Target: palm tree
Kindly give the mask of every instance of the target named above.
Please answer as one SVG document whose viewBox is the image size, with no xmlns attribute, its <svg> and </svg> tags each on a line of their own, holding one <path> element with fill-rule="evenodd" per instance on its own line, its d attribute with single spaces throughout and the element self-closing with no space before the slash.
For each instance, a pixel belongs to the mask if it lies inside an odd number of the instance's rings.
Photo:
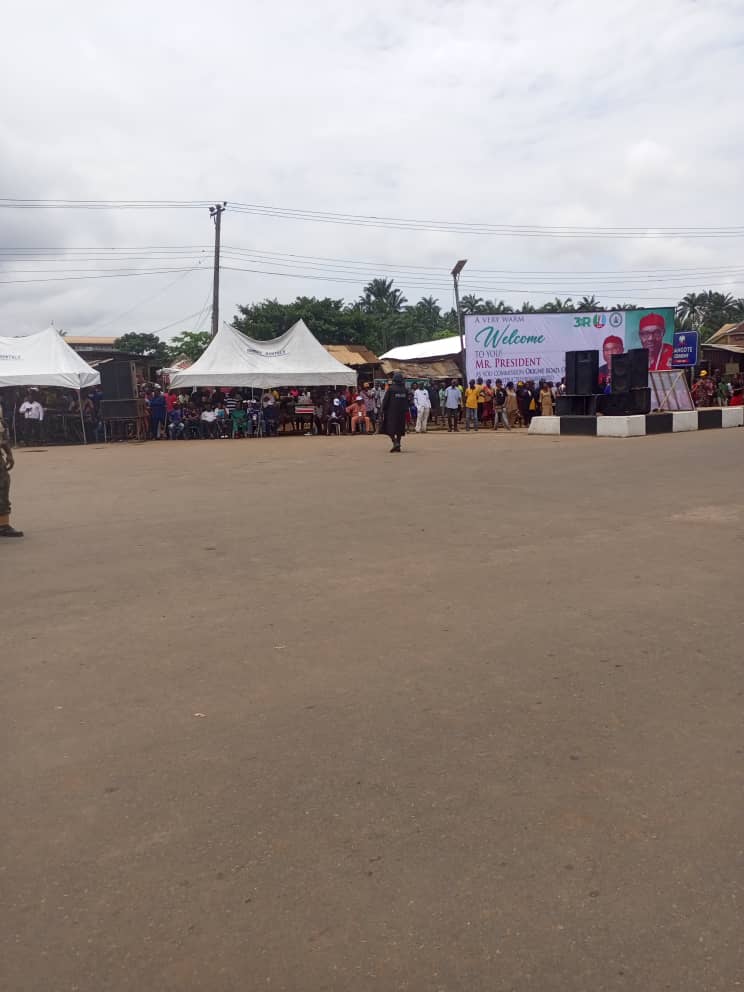
<svg viewBox="0 0 744 992">
<path fill-rule="evenodd" d="M 585 295 L 576 305 L 576 310 L 582 312 L 598 312 L 604 309 L 594 295 L 589 297 Z"/>
<path fill-rule="evenodd" d="M 431 334 L 438 330 L 441 320 L 441 309 L 436 298 L 430 296 L 428 297 L 422 297 L 416 304 L 414 308 L 407 308 L 415 312 L 416 317 L 427 330 Z"/>
<path fill-rule="evenodd" d="M 392 288 L 395 282 L 391 279 L 377 278 L 370 281 L 364 288 L 360 302 L 367 312 L 386 313 L 400 313 L 407 301 L 400 290 Z"/>
<path fill-rule="evenodd" d="M 535 313 L 536 311 L 534 306 L 528 301 L 524 301 L 521 307 L 519 312 L 525 314 Z"/>
<path fill-rule="evenodd" d="M 611 311 L 628 311 L 638 309 L 637 305 L 630 303 L 625 303 L 621 304 L 616 304 L 611 307 Z"/>
<path fill-rule="evenodd" d="M 484 300 L 474 294 L 465 294 L 460 300 L 460 308 L 462 313 L 466 315 L 472 315 L 483 311 L 481 309 L 484 303 Z"/>
<path fill-rule="evenodd" d="M 567 298 L 562 301 L 558 296 L 553 301 L 545 304 L 539 308 L 538 312 L 554 313 L 573 312 L 574 309 L 571 298 Z"/>
<path fill-rule="evenodd" d="M 690 292 L 683 297 L 679 302 L 677 308 L 677 314 L 683 328 L 694 330 L 698 329 L 703 319 L 704 308 L 706 301 L 706 294 L 699 294 L 694 292 Z"/>
<path fill-rule="evenodd" d="M 509 314 L 514 312 L 512 307 L 507 304 L 503 300 L 499 300 L 496 304 L 492 302 L 487 312 L 493 314 Z"/>
</svg>

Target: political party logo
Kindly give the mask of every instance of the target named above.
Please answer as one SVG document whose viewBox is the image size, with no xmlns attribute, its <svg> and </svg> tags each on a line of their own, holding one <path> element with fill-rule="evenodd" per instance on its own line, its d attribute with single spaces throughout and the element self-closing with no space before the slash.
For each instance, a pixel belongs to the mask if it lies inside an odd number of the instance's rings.
<svg viewBox="0 0 744 992">
<path fill-rule="evenodd" d="M 597 329 L 602 329 L 606 323 L 606 318 L 604 314 L 593 314 L 595 315 L 577 316 L 574 321 L 574 327 L 581 328 L 588 328 L 593 327 Z"/>
<path fill-rule="evenodd" d="M 622 315 L 618 312 L 612 312 L 609 318 L 609 322 L 611 327 L 616 328 L 622 325 L 623 319 Z"/>
</svg>

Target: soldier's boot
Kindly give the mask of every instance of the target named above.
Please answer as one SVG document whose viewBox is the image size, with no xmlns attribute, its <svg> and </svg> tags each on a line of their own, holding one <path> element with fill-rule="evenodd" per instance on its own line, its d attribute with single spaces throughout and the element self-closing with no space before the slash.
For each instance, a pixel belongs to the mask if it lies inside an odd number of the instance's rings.
<svg viewBox="0 0 744 992">
<path fill-rule="evenodd" d="M 0 538 L 19 538 L 24 536 L 22 531 L 20 531 L 12 527 L 8 521 L 7 517 L 3 518 L 0 518 Z"/>
</svg>

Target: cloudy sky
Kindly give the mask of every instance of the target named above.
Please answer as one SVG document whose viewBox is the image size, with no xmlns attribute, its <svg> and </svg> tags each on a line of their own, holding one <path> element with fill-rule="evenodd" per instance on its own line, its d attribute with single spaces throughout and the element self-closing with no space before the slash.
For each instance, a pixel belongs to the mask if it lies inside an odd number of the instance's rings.
<svg viewBox="0 0 744 992">
<path fill-rule="evenodd" d="M 594 293 L 603 302 L 670 303 L 691 289 L 714 288 L 744 296 L 743 237 L 670 236 L 663 228 L 720 228 L 744 225 L 741 192 L 744 158 L 740 95 L 744 86 L 744 4 L 739 0 L 559 0 L 406 0 L 286 2 L 101 2 L 29 0 L 6 11 L 1 76 L 5 98 L 0 127 L 0 197 L 32 199 L 226 201 L 298 210 L 476 224 L 601 229 L 602 238 L 533 231 L 529 237 L 463 230 L 329 223 L 228 209 L 223 222 L 222 316 L 231 320 L 237 304 L 300 294 L 355 298 L 366 280 L 379 275 L 393 277 L 411 301 L 430 294 L 451 306 L 450 268 L 457 258 L 468 258 L 461 290 L 514 303 Z M 208 323 L 213 228 L 206 207 L 155 210 L 3 209 L 0 213 L 0 334 L 27 333 L 53 323 L 76 335 L 160 330 L 163 337 Z M 607 228 L 639 228 L 646 236 L 608 237 Z M 108 268 L 126 275 L 102 278 Z"/>
</svg>

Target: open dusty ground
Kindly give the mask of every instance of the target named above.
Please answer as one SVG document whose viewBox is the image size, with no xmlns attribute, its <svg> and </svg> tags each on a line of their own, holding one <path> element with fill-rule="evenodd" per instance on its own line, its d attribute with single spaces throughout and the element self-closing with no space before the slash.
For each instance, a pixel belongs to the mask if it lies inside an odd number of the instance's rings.
<svg viewBox="0 0 744 992">
<path fill-rule="evenodd" d="M 257 990 L 461 992 L 731 992 L 744 982 L 744 783 L 742 571 L 744 430 L 622 440 L 432 435 L 411 440 L 400 457 L 381 439 L 294 439 L 137 445 L 19 452 L 14 481 L 15 521 L 28 539 L 0 547 L 4 756 L 2 796 L 0 986 L 14 992 L 251 992 Z"/>
</svg>

